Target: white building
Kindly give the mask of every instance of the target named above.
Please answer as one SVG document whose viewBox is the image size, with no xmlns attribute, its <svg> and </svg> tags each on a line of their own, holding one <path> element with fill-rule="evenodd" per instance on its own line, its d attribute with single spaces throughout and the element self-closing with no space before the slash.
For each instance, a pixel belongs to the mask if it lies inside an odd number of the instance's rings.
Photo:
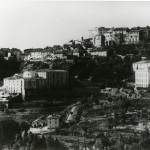
<svg viewBox="0 0 150 150">
<path fill-rule="evenodd" d="M 53 131 L 57 128 L 59 127 L 59 120 L 60 116 L 58 115 L 49 115 L 47 118 L 47 123 L 48 129 L 52 130 Z"/>
<path fill-rule="evenodd" d="M 23 99 L 25 94 L 24 85 L 24 80 L 20 75 L 16 74 L 14 76 L 10 77 L 4 78 L 4 87 L 6 90 L 6 92 L 11 93 L 22 94 Z"/>
<path fill-rule="evenodd" d="M 63 59 L 64 57 L 63 56 L 63 52 L 56 52 L 53 54 L 55 58 Z"/>
<path fill-rule="evenodd" d="M 105 38 L 103 35 L 98 35 L 94 37 L 93 42 L 95 47 L 99 47 L 104 46 Z"/>
<path fill-rule="evenodd" d="M 23 73 L 23 78 L 32 78 L 37 76 L 37 73 L 34 71 L 26 71 L 24 72 Z"/>
<path fill-rule="evenodd" d="M 107 57 L 107 51 L 90 51 L 89 53 L 93 56 L 102 56 Z"/>
<path fill-rule="evenodd" d="M 134 73 L 137 69 L 141 69 L 145 68 L 150 67 L 150 60 L 146 61 L 141 61 L 133 63 L 132 68 L 133 66 L 133 68 Z"/>
<path fill-rule="evenodd" d="M 150 67 L 147 67 L 145 68 L 136 69 L 135 72 L 135 87 L 140 87 L 147 88 L 149 86 L 150 82 Z"/>
<path fill-rule="evenodd" d="M 33 51 L 35 52 L 30 52 L 30 57 L 33 59 L 41 59 L 42 57 L 42 52 L 40 51 Z"/>
</svg>

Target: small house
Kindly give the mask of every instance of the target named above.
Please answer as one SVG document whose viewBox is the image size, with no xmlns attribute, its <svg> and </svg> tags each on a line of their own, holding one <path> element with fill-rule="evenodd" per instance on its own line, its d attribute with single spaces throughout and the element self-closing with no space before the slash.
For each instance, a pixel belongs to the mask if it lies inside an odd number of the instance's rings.
<svg viewBox="0 0 150 150">
<path fill-rule="evenodd" d="M 41 116 L 41 117 L 32 122 L 32 126 L 33 128 L 44 127 L 45 126 L 47 122 L 46 123 L 46 118 L 43 116 Z"/>
<path fill-rule="evenodd" d="M 55 129 L 59 127 L 59 120 L 60 116 L 58 115 L 49 115 L 47 118 L 47 123 L 48 129 L 52 130 L 50 131 L 55 131 Z"/>
</svg>

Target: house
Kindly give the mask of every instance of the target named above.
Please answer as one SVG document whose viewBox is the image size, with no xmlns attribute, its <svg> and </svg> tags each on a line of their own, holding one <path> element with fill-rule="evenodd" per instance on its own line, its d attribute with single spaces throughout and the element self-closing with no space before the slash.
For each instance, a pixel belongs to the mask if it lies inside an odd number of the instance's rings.
<svg viewBox="0 0 150 150">
<path fill-rule="evenodd" d="M 46 126 L 47 122 L 45 116 L 41 116 L 41 117 L 32 122 L 32 127 L 35 128 L 42 127 Z"/>
<path fill-rule="evenodd" d="M 22 94 L 23 100 L 25 95 L 24 81 L 23 77 L 21 75 L 15 74 L 14 76 L 10 77 L 4 78 L 3 83 L 4 83 L 4 87 L 6 90 L 6 92 L 14 94 Z"/>
<path fill-rule="evenodd" d="M 54 130 L 58 128 L 60 124 L 59 123 L 60 116 L 58 115 L 52 114 L 54 115 L 49 115 L 47 118 L 47 126 L 49 130 L 50 128 L 50 131 L 56 131 Z"/>
</svg>

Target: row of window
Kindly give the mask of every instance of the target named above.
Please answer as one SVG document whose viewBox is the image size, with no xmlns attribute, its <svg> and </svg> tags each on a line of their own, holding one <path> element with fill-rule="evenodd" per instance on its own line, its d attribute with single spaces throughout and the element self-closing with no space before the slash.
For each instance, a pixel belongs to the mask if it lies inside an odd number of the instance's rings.
<svg viewBox="0 0 150 150">
<path fill-rule="evenodd" d="M 145 79 L 136 79 L 136 82 L 147 82 L 149 80 Z"/>
<path fill-rule="evenodd" d="M 136 84 L 137 87 L 148 87 L 148 84 Z"/>
<path fill-rule="evenodd" d="M 136 74 L 136 77 L 147 77 L 147 74 Z"/>
</svg>

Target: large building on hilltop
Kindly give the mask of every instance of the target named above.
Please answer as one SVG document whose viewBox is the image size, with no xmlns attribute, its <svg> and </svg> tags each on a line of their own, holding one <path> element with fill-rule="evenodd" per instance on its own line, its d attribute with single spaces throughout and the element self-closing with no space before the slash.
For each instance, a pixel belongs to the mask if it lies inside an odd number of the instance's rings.
<svg viewBox="0 0 150 150">
<path fill-rule="evenodd" d="M 119 44 L 138 44 L 142 42 L 145 42 L 150 43 L 150 27 L 148 26 L 146 27 L 134 27 L 130 29 L 127 27 L 114 28 L 109 28 L 101 27 L 94 30 L 90 30 L 90 34 L 92 39 L 93 39 L 93 44 L 95 47 L 110 46 L 114 45 L 114 44 L 118 45 Z M 94 31 L 93 34 L 91 34 L 92 31 Z"/>
</svg>

